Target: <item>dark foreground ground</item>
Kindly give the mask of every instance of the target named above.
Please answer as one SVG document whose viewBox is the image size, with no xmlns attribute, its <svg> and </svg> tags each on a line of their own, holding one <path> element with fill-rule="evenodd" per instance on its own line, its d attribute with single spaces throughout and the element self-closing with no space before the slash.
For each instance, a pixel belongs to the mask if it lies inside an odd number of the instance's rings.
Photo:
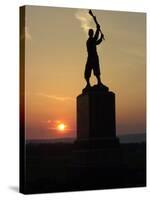
<svg viewBox="0 0 150 200">
<path fill-rule="evenodd" d="M 25 159 L 26 163 L 25 168 L 26 168 L 25 175 L 25 184 L 21 188 L 22 192 L 27 194 L 34 193 L 56 192 L 84 190 L 101 189 L 117 188 L 132 187 L 141 187 L 146 186 L 146 145 L 143 141 L 143 143 L 132 144 L 134 143 L 126 144 L 122 144 L 118 147 L 102 148 L 81 148 L 75 144 L 63 143 L 57 143 L 53 144 L 49 143 L 45 144 L 37 143 L 32 143 L 26 144 L 26 154 Z"/>
</svg>

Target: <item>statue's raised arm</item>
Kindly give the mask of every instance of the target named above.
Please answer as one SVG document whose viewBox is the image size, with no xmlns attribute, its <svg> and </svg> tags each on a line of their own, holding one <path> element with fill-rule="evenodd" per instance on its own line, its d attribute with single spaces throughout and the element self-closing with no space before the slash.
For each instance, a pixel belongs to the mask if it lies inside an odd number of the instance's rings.
<svg viewBox="0 0 150 200">
<path fill-rule="evenodd" d="M 97 27 L 97 30 L 99 27 L 99 30 L 103 36 L 104 41 L 105 40 L 104 35 L 101 30 L 100 26 L 96 18 L 96 15 L 95 17 L 92 11 L 93 10 L 89 10 L 89 14 L 92 16 L 95 23 Z"/>
</svg>

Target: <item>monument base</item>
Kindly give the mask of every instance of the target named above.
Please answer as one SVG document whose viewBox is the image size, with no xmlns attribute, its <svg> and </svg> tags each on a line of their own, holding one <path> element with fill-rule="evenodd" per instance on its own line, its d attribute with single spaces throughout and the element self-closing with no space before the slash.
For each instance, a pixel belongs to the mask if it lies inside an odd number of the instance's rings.
<svg viewBox="0 0 150 200">
<path fill-rule="evenodd" d="M 112 92 L 108 91 L 108 87 L 100 86 L 95 85 L 95 86 L 88 88 L 84 89 L 82 94 L 77 97 L 77 137 L 79 140 L 84 139 L 101 139 L 105 140 L 106 137 L 108 140 L 112 139 L 112 140 L 116 139 L 116 133 L 115 112 L 115 94 Z"/>
<path fill-rule="evenodd" d="M 110 92 L 108 87 L 102 84 L 100 85 L 96 85 L 92 87 L 87 87 L 83 89 L 82 94 L 77 97 L 77 139 L 74 144 L 75 148 L 73 152 L 73 162 L 75 166 L 90 166 L 93 170 L 98 171 L 98 168 L 103 166 L 105 167 L 116 166 L 120 166 L 121 162 L 121 153 L 119 140 L 116 136 L 116 132 L 115 109 L 115 94 L 112 92 Z"/>
</svg>

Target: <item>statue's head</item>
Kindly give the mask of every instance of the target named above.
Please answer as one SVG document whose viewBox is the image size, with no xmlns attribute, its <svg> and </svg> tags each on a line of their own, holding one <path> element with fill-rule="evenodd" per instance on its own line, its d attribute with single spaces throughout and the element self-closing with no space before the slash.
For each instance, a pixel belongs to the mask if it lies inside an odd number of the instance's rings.
<svg viewBox="0 0 150 200">
<path fill-rule="evenodd" d="M 88 37 L 93 37 L 94 32 L 93 29 L 89 29 L 88 35 L 90 36 Z"/>
</svg>

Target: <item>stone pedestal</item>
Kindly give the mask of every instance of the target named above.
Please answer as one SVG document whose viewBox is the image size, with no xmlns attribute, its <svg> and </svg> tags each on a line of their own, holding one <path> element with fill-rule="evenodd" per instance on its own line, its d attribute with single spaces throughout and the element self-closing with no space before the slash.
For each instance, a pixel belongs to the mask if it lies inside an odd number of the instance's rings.
<svg viewBox="0 0 150 200">
<path fill-rule="evenodd" d="M 99 175 L 99 169 L 106 168 L 110 168 L 115 166 L 119 167 L 121 164 L 121 154 L 119 140 L 116 136 L 116 130 L 115 107 L 115 94 L 109 91 L 108 87 L 102 85 L 100 86 L 95 86 L 88 88 L 84 88 L 82 94 L 77 97 L 77 139 L 75 142 L 75 148 L 73 152 L 73 158 L 75 157 L 74 161 L 76 166 L 78 166 L 81 173 L 81 166 L 85 166 L 83 173 L 86 169 L 95 171 Z"/>
<path fill-rule="evenodd" d="M 79 140 L 84 139 L 105 139 L 109 138 L 108 139 L 112 138 L 112 139 L 116 138 L 116 132 L 115 111 L 115 94 L 112 92 L 107 91 L 109 90 L 104 90 L 104 91 L 99 88 L 96 89 L 92 88 L 91 89 L 83 93 L 77 97 L 77 137 Z"/>
<path fill-rule="evenodd" d="M 77 97 L 77 138 L 74 144 L 74 149 L 72 153 L 72 164 L 74 167 L 75 174 L 75 178 L 78 177 L 83 177 L 88 182 L 89 179 L 92 180 L 92 177 L 99 177 L 101 183 L 105 182 L 110 182 L 111 176 L 106 180 L 108 173 L 111 172 L 114 174 L 114 170 L 118 171 L 118 169 L 121 169 L 122 163 L 121 159 L 122 155 L 121 154 L 119 140 L 116 136 L 116 129 L 115 106 L 115 94 L 109 91 L 108 87 L 103 85 L 99 86 L 95 86 L 88 88 L 83 89 L 82 94 Z"/>
</svg>

